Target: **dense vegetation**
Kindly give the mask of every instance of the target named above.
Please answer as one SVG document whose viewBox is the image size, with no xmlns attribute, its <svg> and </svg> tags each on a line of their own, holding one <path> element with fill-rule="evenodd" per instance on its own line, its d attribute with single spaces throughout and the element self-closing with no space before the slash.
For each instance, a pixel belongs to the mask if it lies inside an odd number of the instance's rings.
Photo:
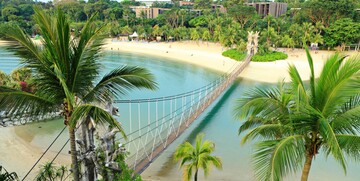
<svg viewBox="0 0 360 181">
<path fill-rule="evenodd" d="M 246 56 L 246 55 L 247 54 L 243 53 L 240 52 L 235 49 L 231 49 L 224 51 L 222 54 L 223 56 L 228 57 L 235 60 L 239 61 L 243 60 Z"/>
<path fill-rule="evenodd" d="M 238 47 L 238 50 L 245 50 L 247 31 L 251 30 L 260 32 L 260 48 L 267 52 L 269 47 L 302 47 L 311 43 L 318 43 L 325 48 L 331 48 L 354 44 L 358 43 L 360 38 L 360 24 L 360 12 L 355 9 L 360 8 L 359 1 L 353 0 L 311 0 L 307 1 L 301 0 L 277 0 L 281 2 L 289 2 L 287 13 L 277 18 L 270 15 L 263 17 L 257 14 L 254 8 L 243 4 L 244 0 L 227 0 L 215 2 L 227 8 L 227 14 L 211 8 L 211 1 L 205 0 L 194 0 L 194 6 L 179 6 L 175 0 L 175 4 L 168 4 L 154 3 L 153 7 L 170 8 L 155 19 L 147 19 L 145 13 L 141 13 L 141 17 L 136 17 L 135 12 L 131 11 L 131 6 L 141 5 L 141 3 L 127 0 L 121 2 L 106 0 L 91 0 L 87 1 L 65 0 L 45 3 L 28 0 L 7 0 L 0 3 L 1 14 L 0 19 L 0 32 L 5 24 L 18 24 L 29 34 L 34 35 L 39 33 L 39 27 L 34 22 L 32 17 L 33 11 L 33 5 L 38 5 L 51 12 L 58 8 L 62 9 L 71 21 L 71 27 L 75 34 L 83 27 L 85 21 L 95 14 L 95 23 L 100 27 L 105 23 L 111 24 L 107 31 L 110 36 L 114 37 L 120 34 L 129 34 L 135 31 L 143 38 L 150 40 L 157 36 L 161 36 L 166 41 L 170 38 L 176 40 L 200 40 L 218 42 L 227 47 Z M 190 8 L 196 8 L 202 11 L 199 17 L 195 11 L 189 11 Z"/>
<path fill-rule="evenodd" d="M 288 55 L 284 53 L 280 52 L 277 52 L 273 51 L 275 52 L 271 52 L 264 54 L 257 54 L 252 57 L 252 61 L 257 62 L 269 62 L 278 60 L 282 60 L 287 59 Z"/>
</svg>

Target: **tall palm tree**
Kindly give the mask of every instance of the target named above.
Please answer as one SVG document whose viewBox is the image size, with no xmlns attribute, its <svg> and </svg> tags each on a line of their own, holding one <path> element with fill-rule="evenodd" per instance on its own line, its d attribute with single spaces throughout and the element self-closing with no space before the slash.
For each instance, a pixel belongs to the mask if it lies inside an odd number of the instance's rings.
<svg viewBox="0 0 360 181">
<path fill-rule="evenodd" d="M 79 181 L 79 169 L 76 151 L 75 136 L 75 131 L 78 120 L 82 120 L 88 116 L 92 117 L 96 122 L 107 122 L 112 126 L 118 128 L 125 138 L 126 136 L 118 122 L 102 107 L 113 98 L 121 95 L 134 88 L 144 88 L 155 89 L 154 77 L 147 70 L 142 68 L 125 66 L 115 69 L 101 78 L 99 77 L 100 69 L 100 65 L 99 60 L 101 48 L 105 35 L 101 33 L 104 27 L 97 29 L 93 23 L 94 17 L 90 18 L 83 28 L 78 38 L 72 37 L 70 32 L 69 23 L 64 13 L 58 10 L 54 16 L 50 16 L 40 9 L 35 7 L 34 21 L 39 25 L 41 34 L 43 38 L 42 42 L 42 46 L 38 46 L 17 26 L 9 28 L 6 35 L 17 42 L 17 46 L 10 48 L 17 56 L 21 57 L 23 66 L 31 69 L 34 75 L 34 83 L 37 90 L 32 93 L 23 92 L 8 87 L 0 86 L 0 111 L 8 112 L 12 114 L 27 115 L 42 115 L 56 111 L 61 110 L 64 117 L 64 124 L 68 126 L 70 141 L 70 145 L 73 175 L 75 181 Z"/>
<path fill-rule="evenodd" d="M 184 166 L 183 175 L 183 180 L 189 180 L 195 170 L 194 177 L 194 181 L 197 181 L 198 173 L 199 169 L 203 168 L 205 176 L 208 175 L 212 165 L 219 169 L 222 169 L 222 163 L 220 158 L 215 156 L 210 155 L 215 150 L 215 145 L 213 142 L 206 140 L 203 143 L 202 140 L 205 134 L 197 134 L 196 140 L 195 147 L 188 142 L 182 143 L 184 144 L 179 145 L 174 154 L 174 159 L 177 161 L 181 160 L 180 167 Z"/>
<path fill-rule="evenodd" d="M 327 60 L 318 79 L 315 79 L 313 61 L 307 49 L 306 48 L 311 73 L 309 86 L 307 87 L 294 66 L 289 66 L 289 73 L 291 77 L 291 83 L 280 89 L 258 89 L 245 98 L 241 98 L 238 103 L 235 110 L 236 115 L 240 118 L 244 118 L 245 121 L 238 131 L 241 133 L 250 130 L 241 141 L 244 143 L 255 138 L 262 139 L 256 145 L 253 157 L 253 163 L 256 175 L 259 180 L 280 180 L 289 173 L 298 171 L 302 169 L 301 181 L 307 181 L 313 159 L 322 150 L 324 154 L 333 156 L 340 164 L 346 173 L 345 155 L 356 160 L 360 159 L 360 138 L 358 135 L 360 131 L 360 87 L 359 83 L 360 73 L 360 61 L 355 58 L 350 58 L 344 62 L 344 58 L 336 54 Z"/>
</svg>

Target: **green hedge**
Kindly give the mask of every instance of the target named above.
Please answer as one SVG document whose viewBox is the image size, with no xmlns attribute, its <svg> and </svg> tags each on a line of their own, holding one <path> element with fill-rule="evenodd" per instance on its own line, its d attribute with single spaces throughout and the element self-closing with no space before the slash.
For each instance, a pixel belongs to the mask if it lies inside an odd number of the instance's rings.
<svg viewBox="0 0 360 181">
<path fill-rule="evenodd" d="M 227 50 L 222 53 L 223 56 L 228 57 L 235 60 L 240 61 L 242 61 L 246 56 L 246 54 L 244 53 L 242 53 L 238 51 L 235 49 L 229 49 L 231 50 Z"/>
<path fill-rule="evenodd" d="M 288 55 L 284 53 L 280 52 L 275 52 L 275 51 L 270 53 L 266 53 L 263 55 L 259 55 L 257 54 L 252 57 L 252 61 L 257 62 L 269 62 L 279 60 L 283 60 L 288 58 Z"/>
</svg>

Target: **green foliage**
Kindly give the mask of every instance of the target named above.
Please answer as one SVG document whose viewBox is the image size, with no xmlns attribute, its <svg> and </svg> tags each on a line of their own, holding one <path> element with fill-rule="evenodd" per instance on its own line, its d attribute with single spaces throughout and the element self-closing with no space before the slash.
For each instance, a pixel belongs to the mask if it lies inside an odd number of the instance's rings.
<svg viewBox="0 0 360 181">
<path fill-rule="evenodd" d="M 357 1 L 351 0 L 312 0 L 310 1 L 306 1 L 303 5 L 302 9 L 305 13 L 307 17 L 307 19 L 309 19 L 314 23 L 318 22 L 322 22 L 326 28 L 332 24 L 332 23 L 342 18 L 353 18 L 355 14 L 355 2 Z"/>
<path fill-rule="evenodd" d="M 70 173 L 66 166 L 57 166 L 52 162 L 48 162 L 43 165 L 40 166 L 40 171 L 39 169 L 38 173 L 35 178 L 36 181 L 45 181 L 54 180 L 61 181 L 65 180 Z"/>
<path fill-rule="evenodd" d="M 16 173 L 14 172 L 9 173 L 4 167 L 0 166 L 0 180 L 3 181 L 10 181 L 19 180 L 19 179 Z"/>
<path fill-rule="evenodd" d="M 109 119 L 110 115 L 103 108 L 95 106 L 106 104 L 114 98 L 119 97 L 130 90 L 143 88 L 150 89 L 156 89 L 156 84 L 153 76 L 148 70 L 137 67 L 125 66 L 117 68 L 101 77 L 99 77 L 101 65 L 98 58 L 102 55 L 100 51 L 106 36 L 103 31 L 105 27 L 97 28 L 94 20 L 94 16 L 88 20 L 80 32 L 78 37 L 73 38 L 71 34 L 69 21 L 61 10 L 58 10 L 55 15 L 50 15 L 40 8 L 36 8 L 34 19 L 39 26 L 40 32 L 43 38 L 43 44 L 40 46 L 36 44 L 17 26 L 10 26 L 6 35 L 16 41 L 16 45 L 11 47 L 11 51 L 21 58 L 23 66 L 30 69 L 34 75 L 33 78 L 36 89 L 34 92 L 28 93 L 4 86 L 0 86 L 0 111 L 7 111 L 11 114 L 45 115 L 56 110 L 60 110 L 64 112 L 64 122 L 68 126 L 71 148 L 73 167 L 72 169 L 75 181 L 79 175 L 75 146 L 75 135 L 73 127 L 78 120 L 74 119 L 90 115 L 96 123 L 106 122 L 121 129 L 119 123 L 113 119 Z"/>
<path fill-rule="evenodd" d="M 325 43 L 331 47 L 338 45 L 345 44 L 358 43 L 360 39 L 360 22 L 354 22 L 350 19 L 349 18 L 346 18 L 338 20 L 336 22 L 332 24 L 327 28 L 325 30 L 325 35 L 324 37 Z"/>
<path fill-rule="evenodd" d="M 246 54 L 238 51 L 239 50 L 234 49 L 230 49 L 225 51 L 222 53 L 223 56 L 228 57 L 237 61 L 242 61 L 246 56 Z"/>
<path fill-rule="evenodd" d="M 253 156 L 253 164 L 257 180 L 281 180 L 288 175 L 303 169 L 301 180 L 307 181 L 312 161 L 321 151 L 327 156 L 332 156 L 340 165 L 346 174 L 346 166 L 345 157 L 358 161 L 360 157 L 360 138 L 359 134 L 360 122 L 358 118 L 360 110 L 360 102 L 358 77 L 360 70 L 360 62 L 358 58 L 350 58 L 344 61 L 345 57 L 335 54 L 326 61 L 319 77 L 315 78 L 314 66 L 309 51 L 306 49 L 310 70 L 310 79 L 308 87 L 300 76 L 297 68 L 293 65 L 289 65 L 289 74 L 292 81 L 288 84 L 280 83 L 278 87 L 256 88 L 251 90 L 243 97 L 238 100 L 235 109 L 235 116 L 240 120 L 246 120 L 239 129 L 239 134 L 246 133 L 240 142 L 245 143 L 254 140 L 260 140 L 256 144 Z"/>
<path fill-rule="evenodd" d="M 198 17 L 197 17 L 189 21 L 189 25 L 193 27 L 204 27 L 207 23 L 207 22 L 204 16 L 200 16 Z"/>
<path fill-rule="evenodd" d="M 122 152 L 116 156 L 115 161 L 121 171 L 121 172 L 113 170 L 109 168 L 105 167 L 105 163 L 106 159 L 104 149 L 103 151 L 100 145 L 96 150 L 96 154 L 98 155 L 99 163 L 99 164 L 104 166 L 100 169 L 100 170 L 99 174 L 103 177 L 101 178 L 107 178 L 109 172 L 113 172 L 114 177 L 114 181 L 142 181 L 142 179 L 140 175 L 135 173 L 126 163 L 125 161 L 126 157 L 130 154 L 127 152 Z M 114 150 L 115 150 L 119 149 L 118 144 L 114 144 L 115 146 Z"/>
<path fill-rule="evenodd" d="M 283 60 L 288 58 L 288 55 L 284 53 L 280 52 L 275 52 L 275 51 L 273 52 L 268 52 L 264 54 L 257 54 L 252 57 L 252 61 L 257 62 L 269 62 L 279 60 Z"/>
<path fill-rule="evenodd" d="M 178 146 L 173 156 L 175 161 L 181 160 L 180 164 L 180 168 L 183 167 L 183 180 L 188 181 L 194 172 L 194 180 L 197 181 L 197 175 L 199 169 L 203 169 L 205 177 L 209 174 L 210 169 L 212 165 L 219 169 L 222 169 L 222 163 L 220 158 L 216 156 L 211 155 L 215 148 L 215 144 L 208 140 L 203 141 L 204 134 L 201 133 L 196 136 L 195 146 L 191 145 L 188 141 Z"/>
</svg>

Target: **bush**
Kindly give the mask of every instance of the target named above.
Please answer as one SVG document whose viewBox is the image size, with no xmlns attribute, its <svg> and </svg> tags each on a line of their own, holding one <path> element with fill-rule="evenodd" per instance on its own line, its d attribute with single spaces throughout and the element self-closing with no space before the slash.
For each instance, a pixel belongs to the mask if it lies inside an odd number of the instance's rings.
<svg viewBox="0 0 360 181">
<path fill-rule="evenodd" d="M 287 59 L 288 57 L 288 55 L 284 53 L 280 52 L 277 52 L 273 51 L 275 52 L 266 53 L 262 55 L 257 54 L 252 57 L 252 61 L 257 62 L 269 62 L 279 60 Z"/>
<path fill-rule="evenodd" d="M 246 54 L 238 51 L 235 49 L 229 49 L 231 50 L 227 50 L 222 53 L 223 56 L 228 57 L 235 60 L 240 61 L 242 61 L 246 56 Z"/>
</svg>

